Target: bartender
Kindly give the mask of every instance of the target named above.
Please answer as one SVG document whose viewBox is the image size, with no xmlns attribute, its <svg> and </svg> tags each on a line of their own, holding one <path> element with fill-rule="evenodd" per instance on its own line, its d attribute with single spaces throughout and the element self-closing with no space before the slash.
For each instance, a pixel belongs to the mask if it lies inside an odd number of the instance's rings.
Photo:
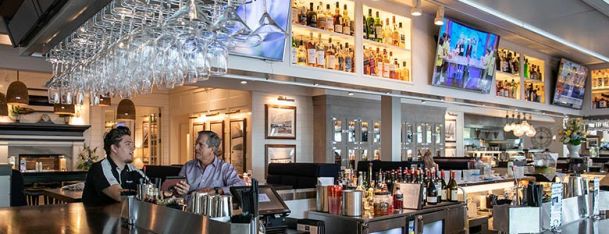
<svg viewBox="0 0 609 234">
<path fill-rule="evenodd" d="M 199 131 L 195 147 L 195 159 L 188 161 L 182 168 L 179 175 L 184 176 L 186 180 L 178 183 L 175 188 L 179 195 L 184 195 L 193 192 L 209 192 L 228 193 L 231 186 L 244 186 L 245 182 L 239 178 L 238 174 L 232 165 L 218 158 L 221 140 L 217 134 L 211 131 Z"/>
<path fill-rule="evenodd" d="M 142 179 L 147 179 L 143 172 L 136 169 L 133 163 L 133 152 L 135 148 L 131 133 L 128 127 L 119 126 L 109 131 L 104 137 L 104 149 L 107 155 L 106 158 L 98 162 L 93 163 L 88 171 L 82 197 L 83 205 L 90 206 L 99 206 L 111 204 L 121 201 L 121 192 L 127 190 L 136 190 L 137 184 Z"/>
</svg>

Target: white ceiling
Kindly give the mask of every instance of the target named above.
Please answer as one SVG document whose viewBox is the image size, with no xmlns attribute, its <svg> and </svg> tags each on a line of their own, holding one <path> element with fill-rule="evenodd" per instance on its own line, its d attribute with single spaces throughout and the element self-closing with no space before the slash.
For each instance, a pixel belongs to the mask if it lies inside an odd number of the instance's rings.
<svg viewBox="0 0 609 234">
<path fill-rule="evenodd" d="M 527 23 L 585 48 L 609 57 L 609 5 L 603 0 L 493 0 L 473 0 L 473 1 Z M 581 61 L 585 63 L 596 63 L 591 61 Z M 459 1 L 449 1 L 455 3 Z"/>
</svg>

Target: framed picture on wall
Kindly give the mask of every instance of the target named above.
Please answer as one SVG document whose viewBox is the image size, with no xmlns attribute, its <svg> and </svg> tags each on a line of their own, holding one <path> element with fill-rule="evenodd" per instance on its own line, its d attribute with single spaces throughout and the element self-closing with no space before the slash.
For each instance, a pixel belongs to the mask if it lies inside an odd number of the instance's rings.
<svg viewBox="0 0 609 234">
<path fill-rule="evenodd" d="M 265 123 L 266 139 L 296 139 L 296 106 L 285 106 L 273 105 L 265 104 L 265 115 L 266 119 Z"/>
<path fill-rule="evenodd" d="M 246 119 L 239 120 L 230 120 L 229 127 L 229 135 L 230 137 L 229 142 L 230 152 L 229 158 L 230 162 L 238 173 L 242 173 L 245 171 L 246 165 Z"/>
<path fill-rule="evenodd" d="M 205 123 L 193 123 L 193 125 L 192 130 L 193 130 L 191 135 L 192 137 L 191 145 L 196 145 L 196 140 L 198 136 L 198 132 L 202 131 L 206 129 L 205 127 Z"/>
<path fill-rule="evenodd" d="M 296 162 L 296 145 L 272 144 L 266 144 L 265 147 L 265 178 L 267 174 L 267 168 L 270 163 L 292 163 Z"/>
<path fill-rule="evenodd" d="M 456 119 L 448 119 L 446 120 L 445 121 L 445 142 L 456 142 Z"/>
<path fill-rule="evenodd" d="M 221 139 L 219 146 L 219 151 L 223 160 L 227 161 L 226 157 L 226 153 L 224 151 L 224 138 L 225 140 L 224 133 L 224 121 L 217 121 L 215 122 L 210 122 L 209 125 L 209 130 L 217 134 Z"/>
</svg>

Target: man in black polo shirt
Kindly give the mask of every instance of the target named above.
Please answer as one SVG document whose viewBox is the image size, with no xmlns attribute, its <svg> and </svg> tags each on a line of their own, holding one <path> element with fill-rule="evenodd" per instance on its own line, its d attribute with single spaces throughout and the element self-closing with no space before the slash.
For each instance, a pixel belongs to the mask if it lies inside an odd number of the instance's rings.
<svg viewBox="0 0 609 234">
<path fill-rule="evenodd" d="M 126 127 L 119 126 L 113 129 L 106 134 L 104 138 L 104 147 L 107 157 L 100 161 L 93 164 L 88 172 L 82 198 L 84 205 L 91 206 L 99 206 L 111 204 L 121 201 L 120 194 L 124 189 L 135 190 L 141 178 L 148 178 L 139 170 L 138 170 L 131 164 L 133 160 L 134 142 L 131 136 L 130 130 Z"/>
</svg>

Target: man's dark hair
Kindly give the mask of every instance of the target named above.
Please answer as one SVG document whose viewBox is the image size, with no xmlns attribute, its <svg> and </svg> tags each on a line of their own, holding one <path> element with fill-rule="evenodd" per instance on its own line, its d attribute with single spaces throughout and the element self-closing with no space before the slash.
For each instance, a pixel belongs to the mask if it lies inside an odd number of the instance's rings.
<svg viewBox="0 0 609 234">
<path fill-rule="evenodd" d="M 211 131 L 199 131 L 198 134 L 197 141 L 198 143 L 198 139 L 204 136 L 207 136 L 207 141 L 205 142 L 208 147 L 213 148 L 213 151 L 215 156 L 219 156 L 221 154 L 220 149 L 220 145 L 222 141 L 222 139 L 215 132 Z"/>
<path fill-rule="evenodd" d="M 130 128 L 122 126 L 119 126 L 115 128 L 106 133 L 104 137 L 104 150 L 106 151 L 106 155 L 110 157 L 111 150 L 111 146 L 114 145 L 118 144 L 123 136 L 127 135 L 131 136 Z"/>
</svg>

